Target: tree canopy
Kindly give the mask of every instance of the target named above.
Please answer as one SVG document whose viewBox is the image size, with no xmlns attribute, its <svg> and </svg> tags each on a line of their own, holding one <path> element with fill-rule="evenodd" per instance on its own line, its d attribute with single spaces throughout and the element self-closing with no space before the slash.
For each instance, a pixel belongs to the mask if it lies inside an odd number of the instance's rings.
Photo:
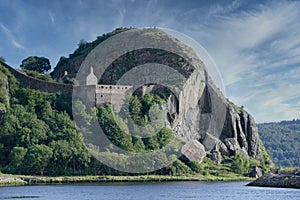
<svg viewBox="0 0 300 200">
<path fill-rule="evenodd" d="M 268 123 L 258 124 L 258 130 L 261 138 L 270 155 L 275 163 L 280 166 L 285 167 L 300 167 L 300 158 L 299 154 L 300 148 L 300 142 L 299 138 L 300 132 L 300 120 L 285 121 L 274 123 Z"/>
<path fill-rule="evenodd" d="M 50 70 L 51 69 L 50 60 L 44 57 L 31 56 L 23 60 L 21 65 L 19 66 L 23 69 L 34 71 L 41 73 L 44 73 Z"/>
<path fill-rule="evenodd" d="M 0 61 L 2 62 L 6 62 L 6 59 L 4 57 L 0 56 Z"/>
</svg>

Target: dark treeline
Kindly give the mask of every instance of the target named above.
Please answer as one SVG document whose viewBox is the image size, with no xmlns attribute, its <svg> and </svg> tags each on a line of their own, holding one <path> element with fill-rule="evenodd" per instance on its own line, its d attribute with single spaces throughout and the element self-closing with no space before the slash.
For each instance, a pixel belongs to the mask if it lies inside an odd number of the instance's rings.
<svg viewBox="0 0 300 200">
<path fill-rule="evenodd" d="M 299 120 L 285 121 L 274 123 L 268 123 L 258 124 L 258 128 L 260 136 L 263 142 L 274 162 L 278 165 L 284 167 L 300 167 L 300 158 L 299 154 L 300 150 L 300 120 Z"/>
</svg>

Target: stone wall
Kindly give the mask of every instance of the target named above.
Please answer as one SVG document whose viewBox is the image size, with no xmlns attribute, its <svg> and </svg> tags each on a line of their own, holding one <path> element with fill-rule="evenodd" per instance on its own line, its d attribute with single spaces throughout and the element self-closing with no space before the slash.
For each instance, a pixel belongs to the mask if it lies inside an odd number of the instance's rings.
<svg viewBox="0 0 300 200">
<path fill-rule="evenodd" d="M 69 84 L 64 84 L 56 83 L 45 81 L 28 76 L 25 74 L 13 68 L 7 64 L 0 61 L 2 66 L 3 66 L 9 70 L 23 85 L 32 89 L 35 89 L 43 92 L 54 93 L 60 92 L 64 94 L 71 95 L 72 95 L 73 87 L 73 85 Z"/>
<path fill-rule="evenodd" d="M 105 103 L 110 103 L 115 111 L 118 112 L 119 112 L 125 101 L 127 92 L 132 89 L 132 86 L 126 85 L 97 85 L 96 88 L 96 107 Z"/>
<path fill-rule="evenodd" d="M 89 99 L 83 99 L 83 100 L 95 105 L 99 106 L 105 103 L 109 103 L 113 105 L 114 110 L 119 111 L 123 104 L 126 96 L 126 92 L 130 90 L 133 86 L 125 85 L 94 85 L 78 86 L 74 86 L 70 84 L 64 84 L 56 83 L 45 81 L 31 77 L 13 68 L 5 63 L 1 62 L 1 64 L 11 72 L 23 85 L 32 89 L 35 89 L 43 92 L 54 93 L 60 92 L 67 95 L 72 95 L 73 89 L 75 88 L 77 92 L 77 96 L 87 97 Z"/>
</svg>

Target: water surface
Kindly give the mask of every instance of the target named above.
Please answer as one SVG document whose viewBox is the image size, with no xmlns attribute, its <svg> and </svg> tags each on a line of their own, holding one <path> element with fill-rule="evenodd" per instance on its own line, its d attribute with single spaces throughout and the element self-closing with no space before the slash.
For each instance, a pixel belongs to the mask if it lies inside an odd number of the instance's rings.
<svg viewBox="0 0 300 200">
<path fill-rule="evenodd" d="M 185 200 L 197 200 L 201 199 L 218 200 L 222 199 L 227 200 L 286 200 L 300 200 L 300 189 L 271 188 L 263 187 L 246 187 L 247 182 L 214 182 L 210 183 L 190 182 L 175 182 L 173 183 L 119 183 L 111 184 L 107 183 L 93 184 L 46 185 L 38 186 L 16 186 L 0 187 L 0 199 L 51 200 L 100 200 L 172 200 L 176 199 Z"/>
</svg>

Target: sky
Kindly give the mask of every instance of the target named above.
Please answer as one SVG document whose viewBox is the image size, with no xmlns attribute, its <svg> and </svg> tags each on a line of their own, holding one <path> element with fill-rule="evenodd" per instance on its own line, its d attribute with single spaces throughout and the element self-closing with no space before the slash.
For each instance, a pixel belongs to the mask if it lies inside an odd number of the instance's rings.
<svg viewBox="0 0 300 200">
<path fill-rule="evenodd" d="M 254 118 L 258 122 L 272 122 L 300 118 L 300 1 L 275 1 L 236 0 L 232 1 L 180 0 L 72 0 L 0 0 L 0 55 L 6 59 L 7 63 L 18 68 L 23 59 L 33 55 L 46 57 L 50 59 L 53 69 L 60 57 L 69 55 L 77 48 L 80 40 L 93 41 L 98 36 L 111 31 L 119 27 L 161 27 L 175 30 L 192 38 L 205 48 L 219 70 L 224 83 L 227 97 L 236 104 L 245 108 Z"/>
</svg>

